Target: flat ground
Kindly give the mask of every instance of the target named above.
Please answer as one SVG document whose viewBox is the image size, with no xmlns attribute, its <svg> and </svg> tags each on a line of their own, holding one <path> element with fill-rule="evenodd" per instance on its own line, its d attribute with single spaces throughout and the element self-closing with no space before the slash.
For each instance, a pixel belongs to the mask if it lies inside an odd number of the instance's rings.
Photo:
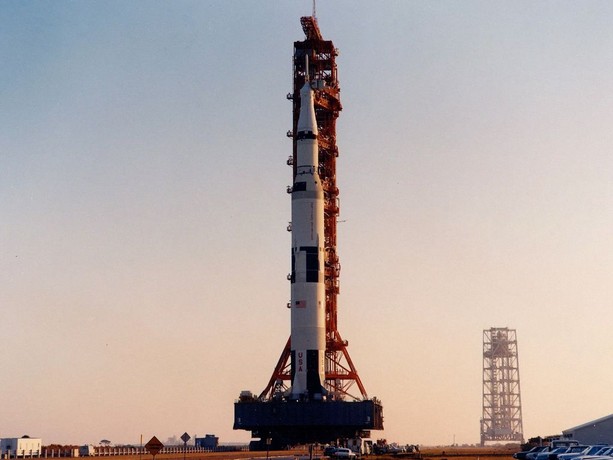
<svg viewBox="0 0 613 460">
<path fill-rule="evenodd" d="M 518 451 L 519 447 L 486 447 L 482 448 L 474 447 L 421 447 L 421 456 L 428 460 L 444 460 L 456 458 L 463 460 L 512 460 L 512 454 Z M 216 453 L 189 453 L 185 455 L 186 460 L 211 460 L 266 459 L 266 452 L 218 452 Z M 308 460 L 308 452 L 306 448 L 287 451 L 270 451 L 268 457 L 272 460 Z M 140 459 L 138 455 L 109 457 L 110 460 L 184 460 L 183 454 L 159 454 L 153 459 L 151 455 L 143 455 Z M 407 454 L 400 454 L 396 455 L 370 456 L 364 458 L 374 460 L 414 459 L 415 456 Z"/>
</svg>

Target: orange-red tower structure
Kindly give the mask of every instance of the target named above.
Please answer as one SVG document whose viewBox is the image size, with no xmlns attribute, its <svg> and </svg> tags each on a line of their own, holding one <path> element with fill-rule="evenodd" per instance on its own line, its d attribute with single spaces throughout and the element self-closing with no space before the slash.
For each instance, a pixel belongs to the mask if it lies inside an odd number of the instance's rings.
<svg viewBox="0 0 613 460">
<path fill-rule="evenodd" d="M 315 110 L 319 133 L 318 139 L 319 155 L 319 174 L 323 184 L 324 192 L 325 273 L 326 317 L 325 387 L 331 399 L 367 399 L 367 394 L 347 349 L 347 341 L 343 340 L 337 328 L 337 297 L 340 291 L 339 286 L 340 264 L 337 252 L 337 220 L 339 213 L 339 191 L 336 181 L 336 159 L 339 153 L 336 141 L 336 121 L 342 108 L 340 100 L 340 89 L 337 73 L 336 56 L 339 54 L 332 41 L 324 40 L 314 17 L 301 17 L 301 23 L 306 39 L 294 42 L 293 67 L 293 92 L 286 97 L 293 102 L 293 130 L 288 132 L 293 141 L 293 154 L 288 159 L 287 164 L 293 167 L 293 179 L 296 175 L 297 126 L 300 109 L 300 89 L 304 86 L 306 75 L 318 84 L 315 89 Z M 290 379 L 290 336 L 267 385 L 260 395 L 260 399 L 272 398 L 274 394 L 285 390 Z M 360 395 L 351 394 L 350 390 L 355 384 Z M 291 193 L 291 186 L 287 191 Z"/>
<path fill-rule="evenodd" d="M 301 105 L 301 88 L 308 82 L 314 92 L 314 108 L 317 127 L 318 171 L 324 194 L 324 252 L 323 265 L 325 292 L 325 374 L 323 386 L 325 391 L 312 399 L 308 396 L 299 400 L 288 398 L 292 379 L 291 348 L 291 335 L 287 342 L 264 390 L 257 397 L 248 391 L 243 391 L 235 405 L 234 429 L 251 430 L 253 438 L 261 438 L 251 444 L 255 448 L 312 442 L 326 443 L 348 438 L 368 437 L 371 429 L 383 430 L 382 404 L 375 398 L 369 398 L 347 350 L 347 343 L 339 334 L 337 320 L 337 299 L 339 292 L 340 261 L 337 252 L 337 221 L 339 214 L 339 191 L 336 180 L 336 160 L 339 154 L 336 142 L 336 121 L 342 109 L 336 62 L 338 52 L 331 41 L 323 39 L 315 17 L 301 17 L 301 23 L 305 36 L 304 40 L 294 42 L 293 67 L 293 91 L 286 96 L 293 104 L 293 128 L 287 133 L 293 142 L 293 151 L 287 162 L 293 169 L 292 183 L 297 185 L 298 124 Z M 293 193 L 291 185 L 287 191 Z"/>
</svg>

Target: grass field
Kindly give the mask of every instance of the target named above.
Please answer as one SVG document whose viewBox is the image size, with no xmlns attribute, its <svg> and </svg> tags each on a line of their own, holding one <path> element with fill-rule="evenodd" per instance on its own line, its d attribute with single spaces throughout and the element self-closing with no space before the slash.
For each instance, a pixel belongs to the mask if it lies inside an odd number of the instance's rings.
<svg viewBox="0 0 613 460">
<path fill-rule="evenodd" d="M 422 458 L 429 460 L 444 460 L 454 458 L 465 460 L 512 460 L 512 454 L 518 451 L 519 447 L 486 447 L 482 448 L 476 447 L 422 447 L 420 453 Z M 186 460 L 213 460 L 262 459 L 267 457 L 266 452 L 214 452 L 210 453 L 186 453 Z M 267 455 L 272 460 L 290 459 L 303 460 L 308 459 L 308 448 L 285 451 L 272 451 Z M 363 458 L 374 460 L 413 459 L 417 457 L 406 454 L 394 455 L 390 454 L 379 456 L 372 455 Z M 109 460 L 153 460 L 152 455 L 132 456 L 109 457 Z M 154 460 L 183 460 L 183 454 L 158 454 Z M 317 452 L 314 457 L 319 457 Z"/>
</svg>

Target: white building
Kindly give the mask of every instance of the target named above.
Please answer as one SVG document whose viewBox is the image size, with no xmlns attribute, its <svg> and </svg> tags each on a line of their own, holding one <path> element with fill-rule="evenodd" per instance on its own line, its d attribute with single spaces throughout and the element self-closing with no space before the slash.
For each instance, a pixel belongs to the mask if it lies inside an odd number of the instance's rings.
<svg viewBox="0 0 613 460">
<path fill-rule="evenodd" d="M 37 457 L 41 456 L 42 442 L 41 438 L 32 438 L 26 436 L 19 438 L 4 438 L 0 439 L 0 452 L 2 455 L 7 454 L 14 457 Z"/>
<path fill-rule="evenodd" d="M 613 414 L 595 420 L 566 430 L 562 432 L 565 438 L 574 439 L 579 441 L 584 444 L 609 444 L 613 445 Z"/>
</svg>

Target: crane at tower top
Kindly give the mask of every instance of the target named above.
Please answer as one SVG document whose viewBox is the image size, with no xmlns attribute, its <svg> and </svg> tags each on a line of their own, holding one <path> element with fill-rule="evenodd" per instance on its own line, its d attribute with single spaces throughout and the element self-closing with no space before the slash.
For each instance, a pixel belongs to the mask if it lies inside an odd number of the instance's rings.
<svg viewBox="0 0 613 460">
<path fill-rule="evenodd" d="M 307 40 L 323 40 L 323 37 L 320 31 L 318 26 L 316 17 L 314 16 L 301 17 L 300 21 Z"/>
</svg>

